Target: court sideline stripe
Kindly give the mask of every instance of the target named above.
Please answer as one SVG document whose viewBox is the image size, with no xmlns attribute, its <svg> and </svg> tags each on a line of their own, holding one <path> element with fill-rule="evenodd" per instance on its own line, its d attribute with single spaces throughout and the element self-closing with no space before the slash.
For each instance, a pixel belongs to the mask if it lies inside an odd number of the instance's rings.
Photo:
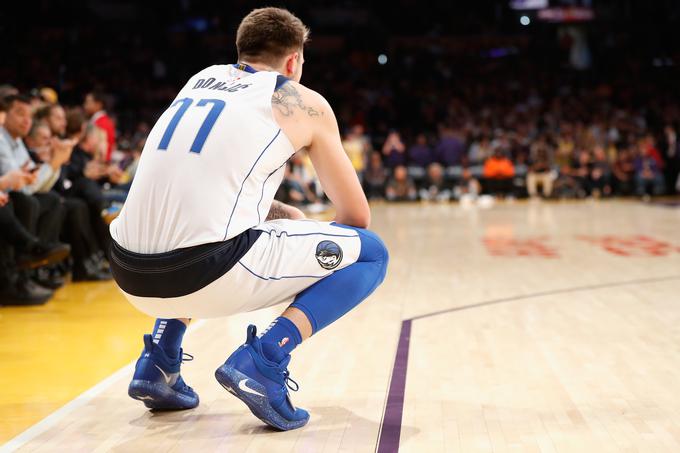
<svg viewBox="0 0 680 453">
<path fill-rule="evenodd" d="M 377 453 L 395 452 L 399 450 L 401 432 L 409 349 L 410 345 L 411 328 L 413 321 L 449 313 L 505 303 L 559 294 L 624 286 L 635 284 L 654 283 L 675 280 L 680 280 L 680 275 L 667 276 L 606 283 L 551 290 L 480 302 L 412 317 L 402 321 L 394 364 L 392 370 L 389 388 L 384 410 L 376 448 Z"/>
<path fill-rule="evenodd" d="M 120 379 L 126 376 L 129 377 L 133 371 L 137 359 L 135 359 L 111 375 L 78 396 L 10 440 L 0 447 L 0 453 L 12 452 L 20 448 L 40 435 L 47 431 L 72 412 L 77 409 L 84 406 Z M 205 325 L 206 320 L 199 320 L 189 326 L 188 331 L 196 331 Z"/>
</svg>

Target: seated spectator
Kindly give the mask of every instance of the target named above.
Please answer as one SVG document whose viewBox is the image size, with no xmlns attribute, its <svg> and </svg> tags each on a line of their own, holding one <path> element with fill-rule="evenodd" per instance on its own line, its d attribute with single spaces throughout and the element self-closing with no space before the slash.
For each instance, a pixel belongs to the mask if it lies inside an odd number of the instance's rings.
<svg viewBox="0 0 680 453">
<path fill-rule="evenodd" d="M 553 182 L 555 178 L 553 168 L 552 150 L 544 139 L 539 141 L 531 147 L 529 169 L 526 179 L 528 193 L 531 198 L 535 198 L 539 195 L 537 188 L 540 184 L 542 191 L 542 195 L 546 198 L 551 198 Z"/>
<path fill-rule="evenodd" d="M 64 240 L 64 218 L 71 218 L 73 209 L 81 209 L 85 206 L 75 206 L 71 203 L 67 203 L 57 193 L 52 190 L 60 174 L 60 168 L 70 157 L 75 142 L 70 140 L 64 140 L 52 137 L 51 130 L 46 122 L 34 121 L 30 130 L 24 141 L 28 149 L 30 157 L 37 165 L 48 164 L 55 169 L 53 176 L 38 189 L 41 194 L 49 193 L 50 197 L 55 198 L 60 203 L 63 213 L 58 227 L 62 232 L 61 237 L 55 235 L 55 240 Z M 53 266 L 48 268 L 43 268 L 36 271 L 34 277 L 37 282 L 50 289 L 57 289 L 65 283 L 66 268 Z M 76 228 L 80 228 L 80 223 L 75 222 Z M 65 241 L 69 246 L 74 242 Z"/>
<path fill-rule="evenodd" d="M 62 167 L 60 178 L 55 187 L 58 192 L 68 198 L 77 198 L 83 200 L 87 204 L 91 228 L 94 233 L 101 264 L 105 269 L 106 265 L 103 254 L 108 253 L 110 242 L 110 234 L 107 225 L 102 217 L 102 213 L 107 206 L 102 189 L 98 181 L 107 176 L 109 166 L 95 159 L 98 154 L 107 147 L 105 137 L 97 127 L 90 124 L 86 125 L 85 120 L 81 113 L 77 111 L 71 111 L 67 116 L 67 137 L 79 140 L 71 155 L 69 162 Z"/>
<path fill-rule="evenodd" d="M 444 176 L 444 171 L 442 166 L 437 163 L 431 163 L 427 170 L 427 176 L 425 185 L 419 192 L 420 197 L 422 200 L 433 201 L 449 201 L 452 195 L 452 191 Z"/>
<path fill-rule="evenodd" d="M 616 158 L 612 167 L 613 182 L 617 193 L 623 195 L 630 195 L 633 191 L 633 183 L 635 172 L 634 160 L 631 151 L 628 149 L 621 149 L 617 154 Z"/>
<path fill-rule="evenodd" d="M 292 162 L 288 162 L 285 167 L 284 179 L 276 195 L 276 199 L 285 203 L 297 206 L 309 205 L 316 202 L 316 196 L 303 181 L 299 172 L 295 171 L 295 164 Z"/>
<path fill-rule="evenodd" d="M 362 181 L 367 157 L 371 149 L 370 143 L 364 132 L 364 127 L 359 124 L 353 126 L 347 134 L 342 142 L 342 145 L 350 160 L 361 182 Z"/>
<path fill-rule="evenodd" d="M 636 193 L 638 196 L 661 195 L 664 189 L 664 185 L 663 174 L 654 155 L 653 148 L 648 146 L 642 146 L 638 155 L 635 159 L 634 163 L 635 171 L 635 179 Z"/>
<path fill-rule="evenodd" d="M 69 246 L 58 243 L 47 243 L 28 230 L 18 219 L 11 200 L 5 191 L 18 191 L 35 181 L 36 175 L 22 169 L 16 169 L 0 175 L 0 305 L 33 305 L 45 303 L 53 295 L 52 291 L 33 280 L 31 274 L 26 270 L 53 264 L 66 258 L 69 253 Z"/>
<path fill-rule="evenodd" d="M 103 154 L 103 162 L 107 163 L 110 162 L 113 150 L 116 140 L 116 135 L 114 123 L 106 111 L 110 106 L 110 97 L 106 94 L 99 90 L 93 90 L 86 95 L 83 105 L 83 108 L 91 124 L 95 125 L 105 133 L 106 147 Z"/>
<path fill-rule="evenodd" d="M 428 144 L 426 134 L 421 133 L 416 136 L 416 142 L 407 151 L 407 159 L 408 165 L 421 168 L 427 168 L 434 160 L 433 152 Z"/>
<path fill-rule="evenodd" d="M 6 84 L 2 84 L 0 87 L 0 125 L 1 127 L 4 123 L 6 115 L 6 102 L 2 102 L 10 96 L 19 94 L 19 92 L 14 86 Z"/>
<path fill-rule="evenodd" d="M 9 192 L 16 216 L 29 232 L 49 244 L 58 244 L 63 216 L 63 208 L 59 196 L 53 193 L 48 193 L 54 183 L 54 176 L 59 172 L 64 156 L 68 154 L 68 150 L 60 149 L 57 156 L 53 157 L 49 163 L 36 164 L 31 158 L 22 139 L 28 134 L 32 125 L 32 120 L 29 100 L 19 95 L 5 97 L 5 111 L 7 112 L 4 126 L 0 127 L 0 175 L 4 175 L 14 171 L 21 170 L 32 172 L 36 176 L 20 189 Z"/>
<path fill-rule="evenodd" d="M 99 248 L 93 232 L 89 214 L 88 206 L 85 201 L 75 197 L 63 197 L 61 201 L 65 210 L 64 228 L 60 238 L 71 246 L 73 262 L 72 273 L 72 281 L 108 280 L 112 278 L 102 261 L 105 252 Z M 61 154 L 57 149 L 66 147 L 69 157 L 76 141 L 72 139 L 58 139 L 50 136 L 51 132 L 47 123 L 35 123 L 26 140 L 26 144 L 31 148 L 29 152 L 36 154 L 36 160 L 43 161 L 48 161 L 52 159 L 54 154 Z"/>
<path fill-rule="evenodd" d="M 405 166 L 399 166 L 394 169 L 394 172 L 387 185 L 386 190 L 386 198 L 390 201 L 414 201 L 417 197 L 417 193 L 415 185 L 411 179 L 408 176 L 407 170 Z"/>
<path fill-rule="evenodd" d="M 134 148 L 128 152 L 124 159 L 119 163 L 118 168 L 121 168 L 122 174 L 118 179 L 119 183 L 114 186 L 103 191 L 104 198 L 109 202 L 121 204 L 125 202 L 138 167 L 145 141 L 144 139 L 135 144 Z"/>
<path fill-rule="evenodd" d="M 481 165 L 492 155 L 493 151 L 489 138 L 485 135 L 480 138 L 472 143 L 469 149 L 468 154 L 469 165 Z"/>
<path fill-rule="evenodd" d="M 0 128 L 0 173 L 15 169 L 24 168 L 36 172 L 36 181 L 29 186 L 24 187 L 23 192 L 29 195 L 50 190 L 56 179 L 63 163 L 68 160 L 70 150 L 59 148 L 60 154 L 50 157 L 48 162 L 37 164 L 31 159 L 23 140 L 31 131 L 33 123 L 31 113 L 29 99 L 18 95 L 5 98 L 7 115 L 4 126 Z M 41 137 L 51 137 L 49 128 L 38 127 L 33 131 Z"/>
<path fill-rule="evenodd" d="M 464 168 L 461 176 L 457 181 L 454 187 L 453 194 L 456 199 L 462 201 L 466 199 L 474 200 L 481 194 L 481 185 L 477 179 L 473 176 L 468 167 Z"/>
<path fill-rule="evenodd" d="M 570 175 L 575 183 L 576 195 L 579 199 L 591 194 L 591 183 L 590 176 L 592 168 L 590 156 L 587 150 L 582 150 L 577 153 L 577 158 L 573 161 Z"/>
<path fill-rule="evenodd" d="M 34 121 L 39 122 L 45 122 L 50 128 L 52 136 L 61 138 L 65 137 L 67 121 L 66 118 L 66 113 L 63 107 L 58 104 L 49 104 L 35 112 Z"/>
<path fill-rule="evenodd" d="M 398 166 L 402 166 L 406 164 L 406 148 L 400 136 L 399 132 L 393 130 L 389 132 L 382 148 L 382 152 L 384 157 L 384 162 L 386 167 L 392 169 Z"/>
<path fill-rule="evenodd" d="M 435 149 L 436 160 L 446 167 L 457 166 L 462 164 L 465 152 L 465 145 L 458 133 L 449 127 L 444 126 L 440 128 L 440 136 L 439 141 Z"/>
<path fill-rule="evenodd" d="M 668 124 L 664 127 L 662 149 L 664 150 L 663 157 L 666 164 L 665 168 L 666 194 L 674 194 L 680 191 L 680 141 L 675 127 L 672 124 Z"/>
<path fill-rule="evenodd" d="M 364 175 L 364 190 L 368 199 L 380 199 L 384 198 L 388 172 L 382 162 L 382 155 L 376 151 L 372 153 Z"/>
<path fill-rule="evenodd" d="M 513 195 L 513 180 L 515 172 L 513 163 L 507 156 L 500 147 L 494 149 L 494 154 L 485 161 L 483 169 L 484 185 L 485 192 L 497 195 Z"/>
<path fill-rule="evenodd" d="M 595 197 L 608 196 L 612 194 L 611 177 L 611 166 L 608 160 L 603 147 L 601 146 L 595 146 L 593 153 L 593 157 L 590 174 L 591 195 Z"/>
<path fill-rule="evenodd" d="M 651 158 L 655 161 L 656 166 L 659 170 L 663 170 L 665 167 L 665 163 L 662 156 L 660 152 L 656 146 L 656 140 L 652 134 L 646 134 L 640 141 L 640 149 L 642 150 L 642 154 Z"/>
</svg>

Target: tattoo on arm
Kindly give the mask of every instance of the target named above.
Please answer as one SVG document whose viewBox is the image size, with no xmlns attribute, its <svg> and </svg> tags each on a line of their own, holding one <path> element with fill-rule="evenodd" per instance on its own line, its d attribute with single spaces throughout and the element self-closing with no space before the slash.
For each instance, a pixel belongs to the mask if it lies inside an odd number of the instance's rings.
<svg viewBox="0 0 680 453">
<path fill-rule="evenodd" d="M 296 108 L 305 112 L 311 117 L 323 116 L 324 113 L 304 104 L 300 95 L 296 88 L 290 83 L 286 83 L 273 92 L 272 98 L 272 105 L 281 113 L 285 116 L 292 116 Z"/>
</svg>

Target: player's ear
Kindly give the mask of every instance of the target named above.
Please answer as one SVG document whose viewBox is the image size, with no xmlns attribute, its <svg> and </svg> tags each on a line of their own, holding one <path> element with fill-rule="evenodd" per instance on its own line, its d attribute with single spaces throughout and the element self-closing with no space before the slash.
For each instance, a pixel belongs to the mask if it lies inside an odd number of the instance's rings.
<svg viewBox="0 0 680 453">
<path fill-rule="evenodd" d="M 296 73 L 297 65 L 299 64 L 300 54 L 299 52 L 295 52 L 291 54 L 286 58 L 285 69 L 286 73 L 285 76 L 290 77 Z"/>
</svg>

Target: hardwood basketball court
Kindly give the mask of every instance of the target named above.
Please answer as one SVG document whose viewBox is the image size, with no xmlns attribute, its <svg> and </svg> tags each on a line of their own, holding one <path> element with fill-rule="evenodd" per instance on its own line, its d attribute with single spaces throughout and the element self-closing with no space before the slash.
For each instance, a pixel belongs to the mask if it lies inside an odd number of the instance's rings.
<svg viewBox="0 0 680 453">
<path fill-rule="evenodd" d="M 78 397 L 10 441 L 4 448 L 22 451 L 252 451 L 367 452 L 372 451 L 447 452 L 678 452 L 680 443 L 680 209 L 628 201 L 548 203 L 502 203 L 488 209 L 447 204 L 375 205 L 373 228 L 382 236 L 392 253 L 387 281 L 363 305 L 297 349 L 289 371 L 301 388 L 292 401 L 311 412 L 310 424 L 299 430 L 281 433 L 267 428 L 214 380 L 213 371 L 244 338 L 246 324 L 253 322 L 263 329 L 281 307 L 224 319 L 196 322 L 185 338 L 184 349 L 196 358 L 183 366 L 183 377 L 202 397 L 198 409 L 183 412 L 152 413 L 126 395 L 132 364 L 112 375 Z M 86 299 L 94 292 L 101 306 L 87 323 L 106 319 L 112 309 L 119 324 L 126 318 L 114 308 L 126 303 L 111 284 L 66 287 L 61 294 Z M 88 366 L 88 355 L 74 355 L 53 340 L 43 347 L 59 350 L 62 371 L 78 382 Z M 65 393 L 50 389 L 49 374 L 34 357 L 24 357 L 21 372 L 42 377 L 44 397 L 57 408 Z M 0 418 L 10 420 L 20 404 L 22 381 L 4 383 Z M 123 355 L 110 343 L 98 349 L 132 361 L 141 347 L 141 336 L 111 327 L 126 345 Z M 37 329 L 49 320 L 26 323 L 25 310 L 11 309 L 0 318 L 3 326 L 22 321 L 24 329 Z M 148 320 L 126 310 L 136 329 Z M 75 336 L 78 324 L 67 326 Z"/>
</svg>

